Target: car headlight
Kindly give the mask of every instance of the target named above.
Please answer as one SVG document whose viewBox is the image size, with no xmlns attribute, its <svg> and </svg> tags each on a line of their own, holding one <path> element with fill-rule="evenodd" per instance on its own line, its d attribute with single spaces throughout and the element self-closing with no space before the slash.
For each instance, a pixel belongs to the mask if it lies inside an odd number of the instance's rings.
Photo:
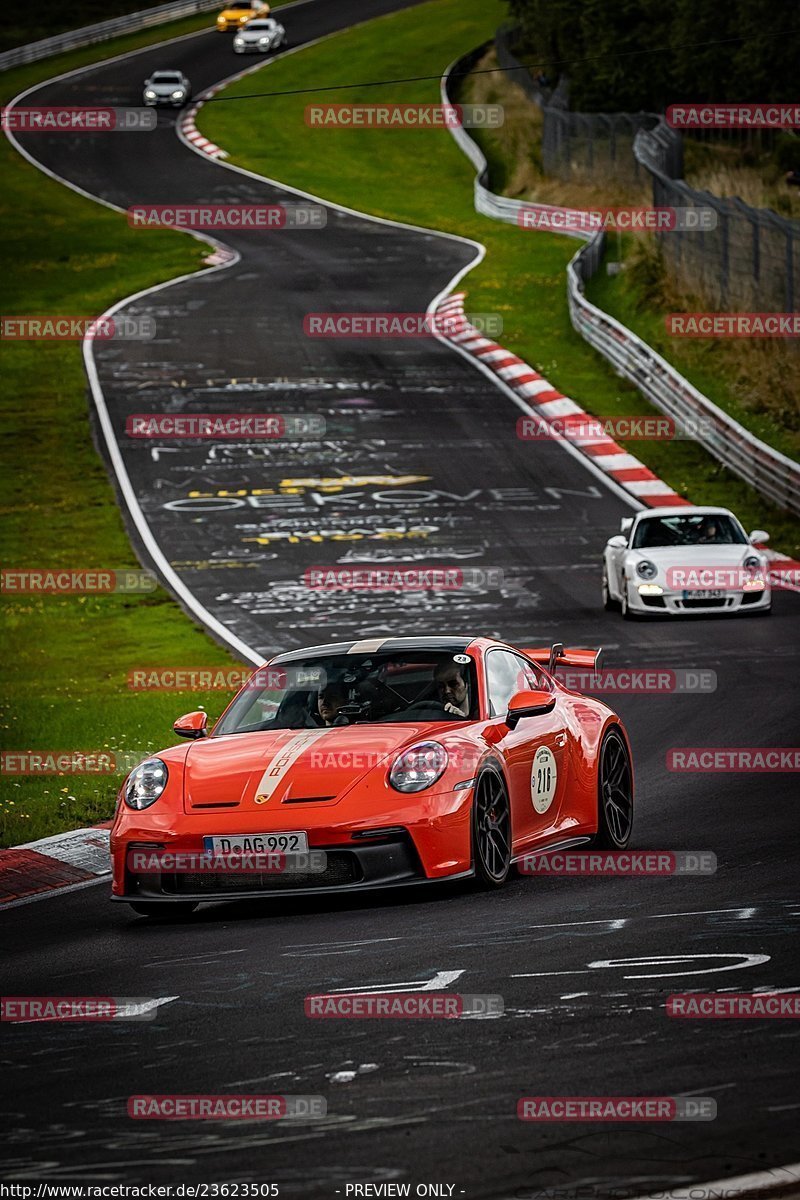
<svg viewBox="0 0 800 1200">
<path fill-rule="evenodd" d="M 171 98 L 174 100 L 178 100 L 183 98 L 185 94 L 183 89 L 178 89 L 171 94 Z"/>
<path fill-rule="evenodd" d="M 414 745 L 398 756 L 391 768 L 389 775 L 389 783 L 398 791 L 409 793 L 419 792 L 429 787 L 440 778 L 448 764 L 448 756 L 444 747 L 436 741 L 422 741 Z"/>
<path fill-rule="evenodd" d="M 146 99 L 156 99 L 156 92 L 150 89 L 146 89 L 144 94 Z"/>
<path fill-rule="evenodd" d="M 125 785 L 125 802 L 131 809 L 140 810 L 148 808 L 161 796 L 168 780 L 168 770 L 166 765 L 160 758 L 151 758 L 146 760 L 132 771 Z"/>
<path fill-rule="evenodd" d="M 269 36 L 263 37 L 259 39 L 259 44 L 269 46 L 271 40 Z"/>
<path fill-rule="evenodd" d="M 759 558 L 755 556 L 748 556 L 744 561 L 743 566 L 750 570 L 760 569 L 762 564 Z"/>
<path fill-rule="evenodd" d="M 221 14 L 217 19 L 217 24 L 221 26 L 225 26 L 226 20 Z"/>
<path fill-rule="evenodd" d="M 245 44 L 245 39 L 240 36 L 235 36 L 233 42 L 234 46 L 241 46 Z"/>
<path fill-rule="evenodd" d="M 637 563 L 636 568 L 637 574 L 644 579 L 653 579 L 657 573 L 657 568 L 655 564 L 648 560 L 643 560 Z"/>
</svg>

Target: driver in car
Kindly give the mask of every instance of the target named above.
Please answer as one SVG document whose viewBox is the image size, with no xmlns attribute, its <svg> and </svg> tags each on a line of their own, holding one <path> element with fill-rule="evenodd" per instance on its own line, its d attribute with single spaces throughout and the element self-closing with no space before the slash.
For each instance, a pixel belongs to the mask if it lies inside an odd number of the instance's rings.
<svg viewBox="0 0 800 1200">
<path fill-rule="evenodd" d="M 336 724 L 339 717 L 341 708 L 349 702 L 347 692 L 343 684 L 330 681 L 320 686 L 317 697 L 317 712 L 323 725 L 330 726 Z M 343 723 L 346 718 L 342 718 Z"/>
<path fill-rule="evenodd" d="M 454 662 L 446 662 L 439 665 L 434 671 L 434 680 L 440 701 L 446 712 L 459 717 L 469 717 L 470 705 L 467 683 L 459 665 Z"/>
<path fill-rule="evenodd" d="M 713 544 L 721 541 L 719 527 L 717 522 L 712 518 L 705 518 L 701 525 L 699 533 L 698 541 L 705 544 Z"/>
</svg>

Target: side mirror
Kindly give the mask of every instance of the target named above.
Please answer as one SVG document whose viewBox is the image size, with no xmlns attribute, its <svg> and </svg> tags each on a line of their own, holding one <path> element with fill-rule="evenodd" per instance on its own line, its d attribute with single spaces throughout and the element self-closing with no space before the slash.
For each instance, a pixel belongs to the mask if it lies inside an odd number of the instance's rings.
<svg viewBox="0 0 800 1200">
<path fill-rule="evenodd" d="M 763 544 L 769 542 L 769 534 L 763 530 L 754 530 L 748 535 L 749 541 L 753 544 Z"/>
<path fill-rule="evenodd" d="M 179 718 L 173 725 L 174 732 L 180 736 L 192 739 L 204 738 L 208 736 L 207 727 L 208 717 L 205 711 L 194 711 Z"/>
<path fill-rule="evenodd" d="M 505 722 L 510 729 L 514 729 L 522 718 L 531 717 L 548 713 L 554 709 L 556 701 L 555 696 L 549 692 L 538 690 L 526 690 L 515 694 L 511 697 Z"/>
<path fill-rule="evenodd" d="M 627 545 L 627 538 L 621 534 L 617 534 L 608 539 L 607 546 L 613 548 L 625 548 Z"/>
</svg>

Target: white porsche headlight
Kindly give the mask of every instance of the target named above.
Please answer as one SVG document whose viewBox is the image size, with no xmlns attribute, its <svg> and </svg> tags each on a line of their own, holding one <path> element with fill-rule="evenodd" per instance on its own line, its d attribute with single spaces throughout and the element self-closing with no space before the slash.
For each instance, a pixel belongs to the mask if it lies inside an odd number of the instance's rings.
<svg viewBox="0 0 800 1200">
<path fill-rule="evenodd" d="M 272 39 L 268 36 L 259 38 L 259 44 L 263 46 L 269 46 Z"/>
<path fill-rule="evenodd" d="M 172 100 L 178 100 L 183 98 L 185 93 L 183 89 L 176 89 L 171 95 Z"/>
<path fill-rule="evenodd" d="M 233 44 L 236 46 L 242 46 L 245 44 L 245 40 L 243 37 L 236 35 L 238 36 L 234 37 Z"/>
<path fill-rule="evenodd" d="M 403 752 L 394 762 L 389 773 L 389 783 L 398 791 L 409 793 L 419 792 L 429 787 L 440 778 L 448 764 L 448 753 L 440 743 L 432 741 L 421 741 Z"/>
<path fill-rule="evenodd" d="M 156 93 L 151 89 L 146 89 L 144 94 L 146 99 L 156 99 Z"/>
<path fill-rule="evenodd" d="M 636 564 L 636 568 L 637 574 L 644 579 L 653 579 L 657 573 L 657 568 L 655 564 L 648 560 L 643 560 Z"/>
<path fill-rule="evenodd" d="M 131 809 L 142 810 L 151 806 L 162 794 L 168 779 L 168 770 L 166 765 L 160 758 L 152 758 L 146 760 L 132 771 L 125 785 L 125 802 Z"/>
</svg>

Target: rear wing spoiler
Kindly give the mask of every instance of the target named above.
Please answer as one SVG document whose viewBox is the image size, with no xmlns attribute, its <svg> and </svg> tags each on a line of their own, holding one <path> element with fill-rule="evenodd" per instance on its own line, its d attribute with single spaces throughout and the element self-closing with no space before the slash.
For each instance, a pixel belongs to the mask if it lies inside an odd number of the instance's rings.
<svg viewBox="0 0 800 1200">
<path fill-rule="evenodd" d="M 597 649 L 566 647 L 559 642 L 547 647 L 524 648 L 522 652 L 530 659 L 544 666 L 551 674 L 560 665 L 586 669 L 592 671 L 600 670 L 603 652 L 601 647 Z"/>
</svg>

